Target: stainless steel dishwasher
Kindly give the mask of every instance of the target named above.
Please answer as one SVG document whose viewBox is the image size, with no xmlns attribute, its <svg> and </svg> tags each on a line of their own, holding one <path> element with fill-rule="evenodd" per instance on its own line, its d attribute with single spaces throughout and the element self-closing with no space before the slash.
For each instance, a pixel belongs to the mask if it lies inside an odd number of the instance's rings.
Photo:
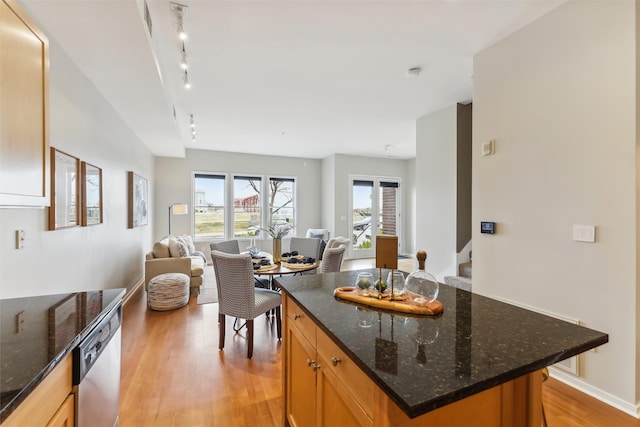
<svg viewBox="0 0 640 427">
<path fill-rule="evenodd" d="M 119 425 L 120 380 L 121 358 L 121 328 L 122 312 L 121 303 L 117 304 L 85 338 L 74 351 L 73 358 L 74 362 L 73 377 L 73 382 L 76 393 L 76 426 L 81 427 L 112 427 Z"/>
</svg>

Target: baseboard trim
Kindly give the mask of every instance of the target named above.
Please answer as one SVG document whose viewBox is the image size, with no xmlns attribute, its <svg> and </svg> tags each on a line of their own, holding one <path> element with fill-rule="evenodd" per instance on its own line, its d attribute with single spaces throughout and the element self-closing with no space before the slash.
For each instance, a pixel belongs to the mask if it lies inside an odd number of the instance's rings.
<svg viewBox="0 0 640 427">
<path fill-rule="evenodd" d="M 601 401 L 606 404 L 615 408 L 625 413 L 638 419 L 640 419 L 640 405 L 634 405 L 608 393 L 583 381 L 579 378 L 572 375 L 560 369 L 550 366 L 549 369 L 551 377 L 560 381 L 584 393 Z"/>
<path fill-rule="evenodd" d="M 144 278 L 137 283 L 132 287 L 132 289 L 127 292 L 123 298 L 123 305 L 127 303 L 135 293 L 139 291 L 143 287 L 144 283 Z"/>
</svg>

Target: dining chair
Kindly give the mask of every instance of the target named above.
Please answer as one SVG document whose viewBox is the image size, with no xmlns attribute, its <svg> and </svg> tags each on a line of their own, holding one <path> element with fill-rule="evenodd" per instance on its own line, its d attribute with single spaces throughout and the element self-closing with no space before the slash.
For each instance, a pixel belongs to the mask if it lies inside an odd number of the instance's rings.
<svg viewBox="0 0 640 427">
<path fill-rule="evenodd" d="M 326 245 L 326 249 L 334 248 L 343 245 L 346 247 L 351 243 L 351 240 L 347 238 L 339 236 L 329 239 Z"/>
<path fill-rule="evenodd" d="M 281 340 L 281 294 L 276 291 L 254 287 L 254 276 L 251 258 L 249 254 L 230 254 L 215 250 L 211 254 L 217 281 L 219 308 L 219 349 L 223 351 L 225 339 L 226 315 L 246 320 L 248 349 L 247 357 L 252 359 L 253 351 L 254 318 L 275 308 L 277 338 Z"/>
<path fill-rule="evenodd" d="M 322 239 L 316 238 L 309 238 L 291 237 L 290 242 L 290 252 L 297 251 L 301 255 L 308 257 L 312 257 L 319 260 L 319 252 Z"/>
<path fill-rule="evenodd" d="M 324 252 L 323 258 L 317 272 L 318 274 L 334 272 L 339 272 L 341 267 L 343 256 L 346 249 L 345 245 L 341 245 L 333 248 L 327 248 Z"/>
<path fill-rule="evenodd" d="M 240 254 L 240 252 L 238 240 L 232 239 L 234 240 L 219 241 L 210 243 L 210 248 L 212 252 L 215 250 L 230 254 Z"/>
<path fill-rule="evenodd" d="M 229 254 L 240 254 L 239 243 L 235 238 L 231 240 L 222 241 L 214 242 L 210 243 L 211 252 L 217 250 Z M 263 279 L 254 277 L 254 283 L 257 287 L 269 289 L 270 287 L 270 283 L 268 279 Z"/>
</svg>

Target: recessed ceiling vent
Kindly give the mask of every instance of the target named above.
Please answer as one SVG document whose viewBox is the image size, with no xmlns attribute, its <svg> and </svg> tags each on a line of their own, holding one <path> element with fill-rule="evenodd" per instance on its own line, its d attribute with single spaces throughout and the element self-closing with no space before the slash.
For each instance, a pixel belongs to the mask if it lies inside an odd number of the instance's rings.
<svg viewBox="0 0 640 427">
<path fill-rule="evenodd" d="M 147 3 L 145 0 L 144 5 L 144 18 L 147 25 L 150 36 L 151 38 L 152 36 L 152 26 L 153 26 L 150 14 Z"/>
</svg>

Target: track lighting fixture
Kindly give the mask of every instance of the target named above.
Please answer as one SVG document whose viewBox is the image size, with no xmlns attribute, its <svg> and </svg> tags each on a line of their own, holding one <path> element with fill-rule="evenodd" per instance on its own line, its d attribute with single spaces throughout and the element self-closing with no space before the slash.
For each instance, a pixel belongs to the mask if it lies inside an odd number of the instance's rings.
<svg viewBox="0 0 640 427">
<path fill-rule="evenodd" d="M 178 26 L 178 33 L 179 39 L 183 41 L 187 39 L 188 37 L 187 33 L 185 31 L 182 23 L 179 23 Z"/>
<path fill-rule="evenodd" d="M 193 114 L 190 114 L 190 124 L 191 136 L 192 142 L 195 142 L 196 140 L 196 134 L 197 136 L 195 122 Z"/>
<path fill-rule="evenodd" d="M 181 58 L 181 60 L 180 65 L 183 70 L 187 70 L 188 66 L 187 60 L 187 56 L 185 48 L 184 43 L 182 43 Z"/>
<path fill-rule="evenodd" d="M 177 31 L 179 39 L 184 41 L 188 38 L 187 34 L 184 28 L 184 17 L 187 17 L 188 6 L 176 3 L 170 3 L 170 9 L 174 12 L 176 16 L 176 20 L 175 24 L 177 28 Z"/>
<path fill-rule="evenodd" d="M 191 88 L 191 84 L 189 78 L 187 70 L 185 70 L 183 80 L 184 86 L 186 89 L 190 89 Z"/>
</svg>

